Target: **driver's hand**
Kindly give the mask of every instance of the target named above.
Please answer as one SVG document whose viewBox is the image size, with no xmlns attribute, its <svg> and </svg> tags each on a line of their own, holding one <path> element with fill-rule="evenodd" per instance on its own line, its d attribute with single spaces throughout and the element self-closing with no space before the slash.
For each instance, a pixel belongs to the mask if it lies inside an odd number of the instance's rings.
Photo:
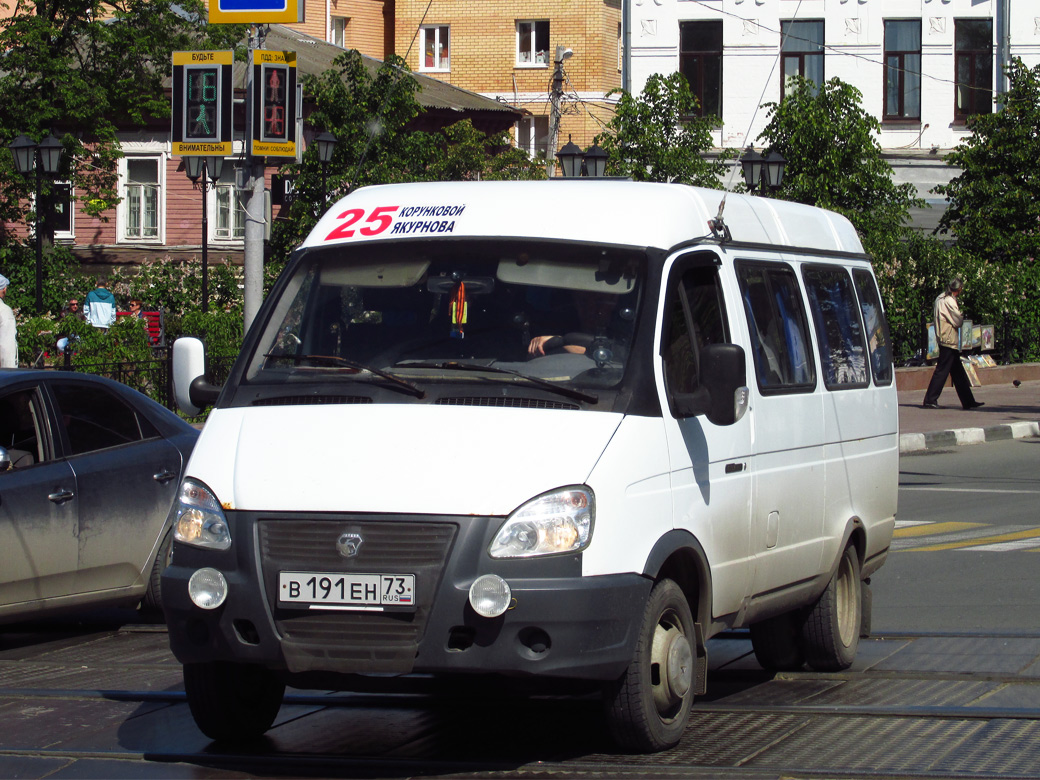
<svg viewBox="0 0 1040 780">
<path fill-rule="evenodd" d="M 537 336 L 532 338 L 528 347 L 528 353 L 532 356 L 545 356 L 545 344 L 554 336 Z"/>
</svg>

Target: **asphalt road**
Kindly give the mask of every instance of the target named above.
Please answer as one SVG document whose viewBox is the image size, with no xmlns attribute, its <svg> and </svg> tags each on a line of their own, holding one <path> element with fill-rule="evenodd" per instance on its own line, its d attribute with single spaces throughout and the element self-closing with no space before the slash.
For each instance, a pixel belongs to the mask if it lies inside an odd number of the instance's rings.
<svg viewBox="0 0 1040 780">
<path fill-rule="evenodd" d="M 873 628 L 888 631 L 995 631 L 1040 635 L 1040 439 L 1030 438 L 937 450 L 902 456 L 900 463 L 900 486 L 896 538 L 887 563 L 873 578 L 874 603 Z"/>
</svg>

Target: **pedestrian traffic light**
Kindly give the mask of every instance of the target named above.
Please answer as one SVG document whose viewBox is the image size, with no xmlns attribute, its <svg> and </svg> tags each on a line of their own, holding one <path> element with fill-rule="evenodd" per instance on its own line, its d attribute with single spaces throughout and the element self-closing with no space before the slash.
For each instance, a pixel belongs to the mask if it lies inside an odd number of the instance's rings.
<svg viewBox="0 0 1040 780">
<path fill-rule="evenodd" d="M 232 71 L 233 53 L 229 51 L 209 52 L 173 52 L 172 152 L 181 156 L 200 155 L 228 156 L 232 154 Z"/>
<path fill-rule="evenodd" d="M 297 157 L 297 120 L 296 53 L 253 49 L 253 84 L 252 97 L 253 111 L 252 154 L 257 156 L 280 157 Z"/>
</svg>

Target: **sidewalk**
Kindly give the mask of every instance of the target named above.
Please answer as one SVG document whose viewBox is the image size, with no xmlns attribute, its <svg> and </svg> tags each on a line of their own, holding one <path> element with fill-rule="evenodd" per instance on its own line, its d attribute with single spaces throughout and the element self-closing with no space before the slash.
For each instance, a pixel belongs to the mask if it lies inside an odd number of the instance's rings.
<svg viewBox="0 0 1040 780">
<path fill-rule="evenodd" d="M 1032 437 L 1040 436 L 1040 380 L 1028 380 L 1015 387 L 1012 381 L 973 388 L 974 398 L 986 405 L 972 411 L 962 410 L 954 388 L 947 386 L 942 392 L 938 410 L 921 408 L 925 390 L 904 390 L 898 392 L 900 440 L 900 453 L 906 453 L 929 449 L 1004 439 Z"/>
</svg>

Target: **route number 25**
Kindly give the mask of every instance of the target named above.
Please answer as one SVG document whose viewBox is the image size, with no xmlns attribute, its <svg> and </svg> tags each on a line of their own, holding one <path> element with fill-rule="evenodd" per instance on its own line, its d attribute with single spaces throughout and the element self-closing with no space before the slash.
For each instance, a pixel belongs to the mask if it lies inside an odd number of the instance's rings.
<svg viewBox="0 0 1040 780">
<path fill-rule="evenodd" d="M 329 233 L 325 240 L 327 241 L 354 237 L 356 228 L 360 222 L 357 232 L 365 236 L 373 236 L 384 232 L 392 223 L 391 215 L 398 210 L 399 206 L 385 206 L 373 208 L 365 219 L 366 211 L 363 209 L 350 209 L 338 215 L 336 220 L 345 220 Z"/>
</svg>

